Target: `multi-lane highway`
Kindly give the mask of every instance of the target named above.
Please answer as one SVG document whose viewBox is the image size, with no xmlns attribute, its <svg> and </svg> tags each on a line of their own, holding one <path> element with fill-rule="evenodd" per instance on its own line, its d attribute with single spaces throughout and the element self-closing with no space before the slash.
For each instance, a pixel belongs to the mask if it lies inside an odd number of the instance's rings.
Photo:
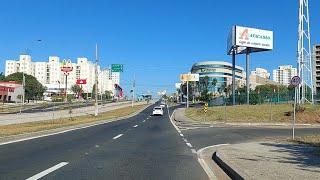
<svg viewBox="0 0 320 180">
<path fill-rule="evenodd" d="M 137 115 L 128 119 L 122 120 L 51 136 L 3 145 L 0 146 L 0 179 L 36 179 L 40 178 L 47 179 L 198 179 L 208 179 L 207 175 L 198 162 L 196 151 L 207 146 L 226 143 L 234 143 L 253 140 L 266 137 L 275 136 L 290 136 L 290 129 L 286 128 L 256 128 L 234 127 L 210 127 L 185 130 L 178 132 L 171 123 L 169 118 L 167 108 L 164 116 L 150 116 L 155 105 L 152 105 Z M 297 129 L 297 135 L 314 134 L 320 132 L 319 128 L 308 128 L 304 129 Z M 170 114 L 175 109 L 170 108 Z"/>
<path fill-rule="evenodd" d="M 24 179 L 31 178 L 35 179 L 42 177 L 45 179 L 208 179 L 205 172 L 197 161 L 197 157 L 181 138 L 170 122 L 167 110 L 163 117 L 159 116 L 150 116 L 152 111 L 153 105 L 136 116 L 123 120 L 61 134 L 0 146 L 0 179 Z"/>
</svg>

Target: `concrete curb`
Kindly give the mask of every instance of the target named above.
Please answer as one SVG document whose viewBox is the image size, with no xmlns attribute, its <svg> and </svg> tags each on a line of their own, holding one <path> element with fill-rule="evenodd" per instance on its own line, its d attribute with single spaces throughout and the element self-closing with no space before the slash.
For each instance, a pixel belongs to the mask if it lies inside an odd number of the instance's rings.
<svg viewBox="0 0 320 180">
<path fill-rule="evenodd" d="M 233 126 L 243 126 L 256 127 L 271 126 L 286 127 L 290 127 L 293 125 L 289 123 L 221 123 L 223 124 Z M 320 124 L 296 124 L 296 126 L 307 127 L 305 126 L 310 127 L 320 127 Z M 221 124 L 220 122 L 219 124 Z"/>
<path fill-rule="evenodd" d="M 227 161 L 223 160 L 223 156 L 216 151 L 215 151 L 212 156 L 213 161 L 215 161 L 224 172 L 232 179 L 240 180 L 244 180 L 244 176 L 237 170 L 229 164 L 228 165 Z"/>
<path fill-rule="evenodd" d="M 219 147 L 224 146 L 228 146 L 231 144 L 219 144 L 217 145 L 209 146 L 201 149 L 197 151 L 197 153 L 199 161 L 199 163 L 201 159 L 204 164 L 203 163 L 203 168 L 207 171 L 211 171 L 207 174 L 212 174 L 212 176 L 208 176 L 212 179 L 220 179 L 214 173 L 218 174 L 218 173 L 222 174 L 216 169 L 214 169 L 214 166 L 216 166 L 225 173 L 225 175 L 229 176 L 229 178 L 243 180 L 245 176 L 241 174 L 238 170 L 233 167 L 228 162 L 224 160 L 223 156 L 219 152 L 218 154 Z"/>
<path fill-rule="evenodd" d="M 106 120 L 102 120 L 97 122 L 88 123 L 65 127 L 47 130 L 36 132 L 27 133 L 16 135 L 0 138 L 0 146 L 3 145 L 10 144 L 18 142 L 25 141 L 33 139 L 55 135 L 64 133 L 81 129 L 89 128 L 95 126 L 101 125 L 116 121 L 122 120 L 133 117 L 140 113 L 154 104 L 155 103 L 150 103 L 150 104 L 138 111 L 132 114 L 118 118 L 114 118 Z"/>
</svg>

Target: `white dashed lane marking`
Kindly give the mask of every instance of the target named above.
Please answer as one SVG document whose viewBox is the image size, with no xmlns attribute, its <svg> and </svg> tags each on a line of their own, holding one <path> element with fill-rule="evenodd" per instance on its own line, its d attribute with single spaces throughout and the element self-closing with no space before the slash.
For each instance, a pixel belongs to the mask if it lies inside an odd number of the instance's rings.
<svg viewBox="0 0 320 180">
<path fill-rule="evenodd" d="M 111 139 L 115 139 L 114 140 L 119 138 L 124 134 L 120 134 L 116 136 Z"/>
<path fill-rule="evenodd" d="M 137 125 L 132 126 L 135 128 L 139 126 Z"/>
<path fill-rule="evenodd" d="M 179 135 L 182 137 L 184 137 L 184 135 L 182 134 Z"/>
<path fill-rule="evenodd" d="M 54 166 L 39 173 L 25 180 L 37 180 L 45 176 L 54 171 L 55 171 L 60 168 L 68 164 L 68 162 L 62 162 Z"/>
<path fill-rule="evenodd" d="M 194 147 L 189 143 L 187 143 L 185 144 L 191 148 Z"/>
<path fill-rule="evenodd" d="M 147 121 L 145 120 L 141 121 L 143 122 Z"/>
</svg>

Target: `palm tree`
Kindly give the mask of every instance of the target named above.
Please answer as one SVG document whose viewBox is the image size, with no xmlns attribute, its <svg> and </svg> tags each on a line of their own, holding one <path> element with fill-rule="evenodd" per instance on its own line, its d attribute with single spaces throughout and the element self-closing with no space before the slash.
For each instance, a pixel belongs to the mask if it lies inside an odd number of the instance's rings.
<svg viewBox="0 0 320 180">
<path fill-rule="evenodd" d="M 105 96 L 106 100 L 110 100 L 112 97 L 112 91 L 106 90 L 105 92 Z"/>
<path fill-rule="evenodd" d="M 212 81 L 212 83 L 211 83 L 213 87 L 215 93 L 215 88 L 217 83 L 217 79 L 215 77 Z"/>
<path fill-rule="evenodd" d="M 71 87 L 71 91 L 75 94 L 76 94 L 77 98 L 78 97 L 82 90 L 82 88 L 77 84 L 76 84 Z"/>
</svg>

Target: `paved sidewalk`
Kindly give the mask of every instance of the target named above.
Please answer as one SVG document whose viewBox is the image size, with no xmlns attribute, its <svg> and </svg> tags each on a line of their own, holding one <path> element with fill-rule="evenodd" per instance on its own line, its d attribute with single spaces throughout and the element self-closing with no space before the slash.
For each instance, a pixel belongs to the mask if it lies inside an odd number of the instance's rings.
<svg viewBox="0 0 320 180">
<path fill-rule="evenodd" d="M 69 110 L 60 110 L 44 112 L 32 113 L 10 114 L 4 115 L 0 115 L 0 126 L 3 125 L 17 124 L 31 122 L 46 120 L 53 120 L 63 118 L 67 118 L 71 116 L 73 117 L 87 115 L 94 115 L 95 110 L 94 106 L 88 106 L 90 107 L 85 107 L 72 109 L 72 112 L 70 116 Z M 101 105 L 99 105 L 99 112 L 105 112 L 113 110 L 131 106 L 131 102 L 118 102 L 116 103 L 112 103 Z M 135 105 L 147 104 L 146 103 L 146 102 L 136 102 Z"/>
<path fill-rule="evenodd" d="M 251 143 L 246 143 L 223 146 L 219 147 L 216 151 L 219 158 L 239 174 L 245 179 L 295 179 L 299 180 L 304 179 L 320 179 L 320 154 L 315 155 L 316 148 L 308 146 L 292 144 L 288 143 L 282 144 L 274 142 L 253 142 Z"/>
</svg>

